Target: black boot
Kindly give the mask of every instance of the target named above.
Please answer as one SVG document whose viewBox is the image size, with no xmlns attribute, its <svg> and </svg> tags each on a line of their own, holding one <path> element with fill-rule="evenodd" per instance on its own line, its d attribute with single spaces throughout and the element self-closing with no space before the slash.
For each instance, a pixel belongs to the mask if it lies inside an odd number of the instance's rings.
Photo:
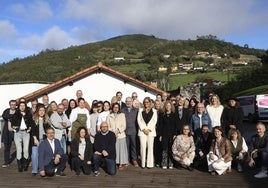
<svg viewBox="0 0 268 188">
<path fill-rule="evenodd" d="M 29 159 L 23 159 L 23 169 L 24 171 L 28 171 L 29 161 Z"/>
<path fill-rule="evenodd" d="M 17 158 L 18 171 L 21 172 L 23 172 L 22 163 L 22 159 L 18 160 Z"/>
</svg>

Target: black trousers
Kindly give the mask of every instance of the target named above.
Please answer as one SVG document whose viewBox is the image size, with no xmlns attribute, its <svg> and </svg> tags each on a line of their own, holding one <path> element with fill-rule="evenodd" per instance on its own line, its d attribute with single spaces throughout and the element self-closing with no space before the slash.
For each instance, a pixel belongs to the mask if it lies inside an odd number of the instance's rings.
<svg viewBox="0 0 268 188">
<path fill-rule="evenodd" d="M 50 161 L 51 162 L 44 167 L 44 168 L 46 176 L 54 176 L 55 174 L 55 169 L 57 169 L 56 172 L 61 172 L 65 169 L 67 160 L 68 160 L 68 156 L 66 154 L 62 154 L 64 155 L 61 155 L 60 162 L 57 164 L 54 163 L 54 159 Z"/>
<path fill-rule="evenodd" d="M 91 165 L 86 163 L 86 161 L 82 161 L 79 157 L 73 157 L 72 160 L 72 168 L 73 168 L 75 172 L 80 172 L 81 168 L 83 172 L 86 175 L 90 175 L 91 171 Z"/>
</svg>

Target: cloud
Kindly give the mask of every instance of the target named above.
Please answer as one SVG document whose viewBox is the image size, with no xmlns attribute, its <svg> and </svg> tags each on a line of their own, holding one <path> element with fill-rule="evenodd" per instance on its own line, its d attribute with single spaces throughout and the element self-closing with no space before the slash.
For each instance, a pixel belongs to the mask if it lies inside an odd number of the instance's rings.
<svg viewBox="0 0 268 188">
<path fill-rule="evenodd" d="M 67 47 L 71 45 L 75 45 L 79 43 L 79 41 L 71 37 L 69 33 L 63 30 L 59 27 L 57 26 L 53 26 L 53 27 L 49 29 L 42 35 L 33 35 L 23 38 L 20 42 L 22 46 L 26 48 L 35 50 L 52 49 L 59 49 Z"/>
<path fill-rule="evenodd" d="M 205 0 L 201 1 L 191 0 L 186 1 L 182 0 L 146 0 L 148 1 L 140 0 L 120 0 L 108 1 L 104 0 L 92 1 L 83 0 L 77 1 L 67 0 L 63 14 L 63 15 L 71 19 L 81 20 L 85 20 L 89 23 L 97 23 L 108 32 L 131 33 L 135 33 L 154 34 L 161 37 L 172 39 L 178 39 L 193 38 L 197 35 L 207 34 L 224 35 L 233 32 L 240 32 L 260 23 L 267 23 L 266 16 L 268 12 L 267 8 L 261 11 L 256 11 L 256 7 L 259 10 L 258 3 L 252 0 L 235 1 L 231 0 L 217 1 Z M 242 2 L 244 6 L 240 6 Z"/>
<path fill-rule="evenodd" d="M 2 41 L 5 40 L 9 39 L 15 36 L 16 36 L 17 32 L 17 31 L 14 25 L 12 24 L 7 20 L 0 20 L 0 38 Z"/>
<path fill-rule="evenodd" d="M 19 3 L 11 4 L 9 7 L 9 9 L 12 13 L 13 16 L 22 20 L 27 19 L 25 20 L 29 22 L 32 21 L 36 22 L 46 20 L 52 17 L 53 15 L 53 13 L 50 6 L 48 2 L 42 1 L 28 1 L 28 3 L 23 3 L 25 4 Z"/>
</svg>

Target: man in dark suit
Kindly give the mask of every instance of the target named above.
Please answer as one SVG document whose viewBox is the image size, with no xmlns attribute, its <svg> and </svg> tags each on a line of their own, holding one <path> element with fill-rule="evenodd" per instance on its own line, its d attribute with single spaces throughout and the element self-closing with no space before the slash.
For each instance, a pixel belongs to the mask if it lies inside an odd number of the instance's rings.
<svg viewBox="0 0 268 188">
<path fill-rule="evenodd" d="M 56 176 L 67 176 L 63 173 L 63 169 L 64 171 L 67 160 L 67 156 L 64 152 L 58 139 L 55 139 L 55 133 L 54 128 L 50 127 L 46 130 L 46 134 L 47 138 L 44 141 L 40 143 L 39 148 L 39 155 L 38 159 L 40 174 L 40 176 L 44 177 L 47 176 L 54 176 L 56 173 Z"/>
<path fill-rule="evenodd" d="M 175 113 L 177 117 L 177 121 L 176 123 L 177 129 L 177 133 L 178 135 L 182 133 L 182 129 L 183 125 L 188 125 L 190 121 L 190 113 L 188 109 L 184 107 L 185 98 L 181 97 L 180 97 L 177 102 L 177 105 L 175 107 Z"/>
<path fill-rule="evenodd" d="M 122 109 L 126 107 L 126 105 L 122 100 L 122 95 L 123 95 L 121 91 L 117 91 L 119 92 L 116 92 L 117 103 L 118 102 L 120 106 L 120 109 Z"/>
</svg>

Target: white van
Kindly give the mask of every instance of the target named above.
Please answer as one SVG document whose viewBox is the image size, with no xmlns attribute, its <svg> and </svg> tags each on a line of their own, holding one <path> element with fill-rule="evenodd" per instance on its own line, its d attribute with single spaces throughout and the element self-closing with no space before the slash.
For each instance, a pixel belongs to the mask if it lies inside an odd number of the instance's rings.
<svg viewBox="0 0 268 188">
<path fill-rule="evenodd" d="M 239 100 L 240 105 L 243 109 L 245 119 L 246 118 L 250 121 L 264 120 L 268 120 L 268 94 L 263 94 L 261 95 L 257 95 L 243 96 L 237 97 Z"/>
</svg>

